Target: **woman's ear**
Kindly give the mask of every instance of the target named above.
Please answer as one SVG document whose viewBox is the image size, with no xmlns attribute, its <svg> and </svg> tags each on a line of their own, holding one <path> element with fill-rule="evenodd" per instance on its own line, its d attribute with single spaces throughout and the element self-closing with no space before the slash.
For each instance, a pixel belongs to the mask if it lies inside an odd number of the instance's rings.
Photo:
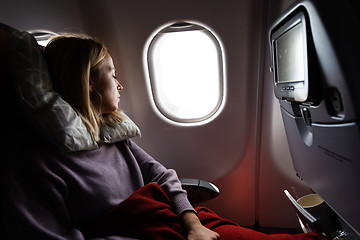
<svg viewBox="0 0 360 240">
<path fill-rule="evenodd" d="M 91 72 L 89 78 L 89 92 L 92 93 L 94 91 L 96 91 L 96 87 L 95 85 L 97 84 L 94 84 L 98 81 L 99 77 L 97 72 Z"/>
<path fill-rule="evenodd" d="M 93 87 L 93 83 L 90 79 L 89 84 L 89 92 L 92 93 L 94 86 Z"/>
<path fill-rule="evenodd" d="M 93 91 L 94 89 L 95 91 L 95 84 L 96 78 L 95 80 L 96 76 L 95 73 L 91 73 L 93 74 L 90 74 L 89 79 L 89 89 L 90 95 Z"/>
</svg>

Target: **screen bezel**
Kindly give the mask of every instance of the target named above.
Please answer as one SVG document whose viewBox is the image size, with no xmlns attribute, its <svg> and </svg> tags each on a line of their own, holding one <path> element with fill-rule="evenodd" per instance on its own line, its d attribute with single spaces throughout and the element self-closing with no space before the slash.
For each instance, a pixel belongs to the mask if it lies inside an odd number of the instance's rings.
<svg viewBox="0 0 360 240">
<path fill-rule="evenodd" d="M 309 97 L 309 76 L 308 65 L 309 61 L 308 46 L 307 23 L 305 14 L 301 10 L 294 15 L 288 19 L 286 19 L 284 23 L 280 23 L 276 30 L 272 32 L 271 36 L 272 66 L 274 77 L 274 89 L 275 95 L 278 99 L 299 102 L 306 102 Z M 304 73 L 304 79 L 298 81 L 280 82 L 278 78 L 277 54 L 276 41 L 279 39 L 299 24 L 303 35 L 302 43 L 303 41 Z"/>
</svg>

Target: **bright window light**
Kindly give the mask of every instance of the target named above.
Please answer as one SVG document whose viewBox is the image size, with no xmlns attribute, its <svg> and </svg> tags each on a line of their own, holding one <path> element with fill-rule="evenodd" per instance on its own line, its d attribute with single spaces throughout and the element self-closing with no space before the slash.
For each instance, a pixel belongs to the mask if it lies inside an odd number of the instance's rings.
<svg viewBox="0 0 360 240">
<path fill-rule="evenodd" d="M 221 49 L 219 43 L 212 33 L 206 29 L 198 25 L 188 24 L 176 24 L 162 30 L 156 35 L 149 46 L 148 53 L 149 77 L 152 96 L 157 110 L 168 119 L 180 123 L 193 123 L 205 121 L 213 116 L 220 108 L 223 102 L 224 94 L 223 71 L 223 66 Z"/>
<path fill-rule="evenodd" d="M 56 36 L 57 34 L 53 32 L 45 30 L 30 30 L 29 33 L 32 34 L 40 46 L 45 47 L 53 36 Z"/>
</svg>

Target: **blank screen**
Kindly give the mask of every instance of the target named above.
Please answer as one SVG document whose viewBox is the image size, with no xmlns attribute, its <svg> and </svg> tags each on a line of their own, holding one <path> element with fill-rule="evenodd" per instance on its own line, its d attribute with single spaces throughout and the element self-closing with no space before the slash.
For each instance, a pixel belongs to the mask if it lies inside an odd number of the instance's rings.
<svg viewBox="0 0 360 240">
<path fill-rule="evenodd" d="M 277 81 L 280 83 L 304 81 L 305 77 L 305 67 L 304 50 L 305 48 L 303 38 L 303 33 L 301 25 L 301 22 L 286 32 L 280 37 L 275 41 L 276 49 L 276 65 Z"/>
</svg>

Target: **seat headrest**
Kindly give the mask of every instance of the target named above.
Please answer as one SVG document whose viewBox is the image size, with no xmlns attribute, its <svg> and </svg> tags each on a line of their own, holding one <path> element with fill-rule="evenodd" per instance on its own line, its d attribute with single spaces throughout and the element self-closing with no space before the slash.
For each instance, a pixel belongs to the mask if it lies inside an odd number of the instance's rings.
<svg viewBox="0 0 360 240">
<path fill-rule="evenodd" d="M 41 49 L 32 35 L 25 31 L 20 31 L 4 24 L 0 24 L 0 38 L 6 38 L 5 54 L 6 68 L 6 75 L 7 81 L 13 81 L 15 88 L 17 101 L 24 116 L 38 132 L 62 151 L 69 152 L 83 150 L 89 150 L 98 148 L 101 143 L 110 143 L 125 140 L 140 135 L 140 131 L 133 121 L 122 112 L 121 113 L 124 117 L 123 121 L 113 126 L 107 125 L 101 129 L 101 134 L 102 138 L 99 143 L 95 141 L 92 135 L 86 127 L 81 118 L 71 106 L 65 101 L 61 97 L 52 87 L 52 82 L 48 71 L 46 62 Z"/>
</svg>

